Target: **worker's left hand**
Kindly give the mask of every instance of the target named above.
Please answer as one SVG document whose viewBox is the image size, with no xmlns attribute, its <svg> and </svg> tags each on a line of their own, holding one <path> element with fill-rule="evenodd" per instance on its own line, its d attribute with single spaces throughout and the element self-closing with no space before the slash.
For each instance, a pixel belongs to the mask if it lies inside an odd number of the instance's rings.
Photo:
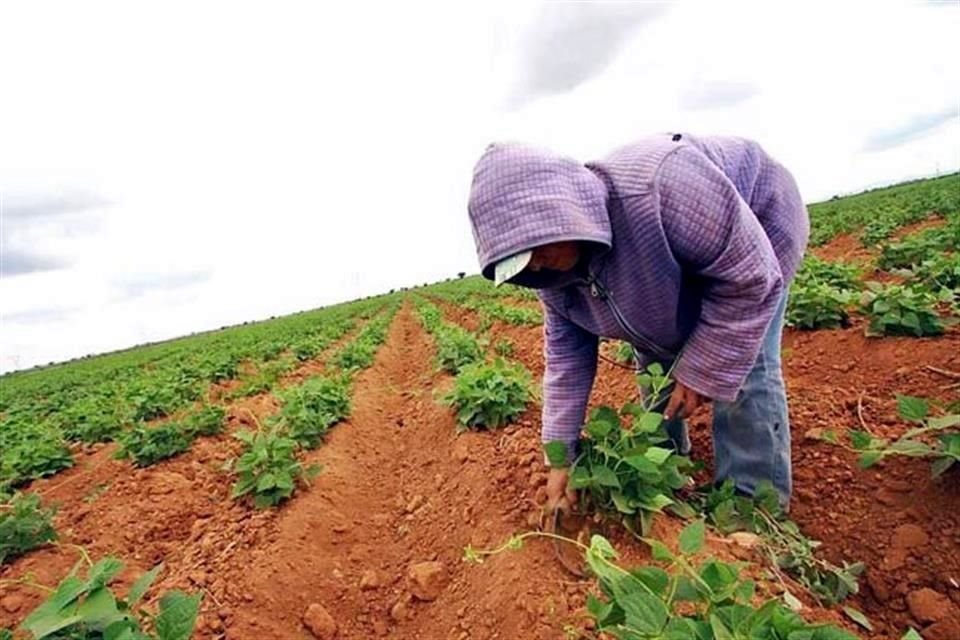
<svg viewBox="0 0 960 640">
<path fill-rule="evenodd" d="M 709 399 L 686 386 L 677 380 L 664 413 L 664 419 L 669 420 L 678 418 L 683 419 L 687 418 L 700 406 L 709 401 Z"/>
</svg>

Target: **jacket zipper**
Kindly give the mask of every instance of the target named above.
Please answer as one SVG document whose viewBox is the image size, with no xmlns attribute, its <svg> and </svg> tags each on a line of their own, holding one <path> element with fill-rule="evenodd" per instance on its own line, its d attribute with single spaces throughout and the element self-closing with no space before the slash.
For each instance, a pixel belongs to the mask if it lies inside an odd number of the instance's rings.
<svg viewBox="0 0 960 640">
<path fill-rule="evenodd" d="M 599 280 L 596 275 L 591 273 L 586 283 L 590 288 L 590 292 L 593 297 L 603 299 L 610 309 L 619 325 L 630 338 L 634 345 L 652 355 L 665 360 L 674 358 L 675 354 L 661 348 L 634 329 L 622 314 L 611 293 Z"/>
</svg>

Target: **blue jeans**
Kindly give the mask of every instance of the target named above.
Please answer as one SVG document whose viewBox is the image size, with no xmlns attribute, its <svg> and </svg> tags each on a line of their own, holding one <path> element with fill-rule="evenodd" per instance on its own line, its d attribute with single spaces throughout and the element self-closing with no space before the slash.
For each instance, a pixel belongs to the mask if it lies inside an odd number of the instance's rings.
<svg viewBox="0 0 960 640">
<path fill-rule="evenodd" d="M 715 482 L 732 479 L 739 490 L 752 495 L 763 481 L 769 481 L 777 491 L 784 509 L 788 506 L 792 490 L 791 445 L 787 403 L 781 363 L 781 342 L 787 298 L 784 294 L 764 337 L 760 352 L 734 402 L 713 402 L 713 433 Z M 691 447 L 687 424 L 681 419 L 673 419 L 666 424 L 666 429 L 679 453 L 687 456 Z"/>
</svg>

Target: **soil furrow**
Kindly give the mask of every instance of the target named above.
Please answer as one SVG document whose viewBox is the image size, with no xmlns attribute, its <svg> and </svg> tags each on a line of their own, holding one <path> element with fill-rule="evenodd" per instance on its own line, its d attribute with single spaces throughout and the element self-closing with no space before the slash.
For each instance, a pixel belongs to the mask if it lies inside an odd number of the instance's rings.
<svg viewBox="0 0 960 640">
<path fill-rule="evenodd" d="M 570 616 L 571 606 L 580 606 L 585 585 L 567 585 L 568 577 L 556 566 L 549 547 L 534 543 L 522 552 L 494 559 L 479 567 L 460 561 L 466 544 L 482 547 L 501 542 L 514 532 L 528 528 L 533 505 L 523 503 L 507 486 L 519 482 L 528 487 L 533 459 L 522 467 L 503 459 L 520 430 L 533 428 L 529 421 L 498 432 L 456 434 L 451 412 L 436 402 L 434 395 L 450 378 L 437 372 L 428 356 L 433 344 L 406 307 L 400 311 L 375 365 L 357 378 L 352 415 L 311 458 L 327 466 L 312 488 L 281 511 L 276 539 L 254 554 L 243 583 L 253 600 L 236 616 L 231 637 L 288 638 L 304 633 L 301 618 L 310 604 L 322 604 L 339 625 L 339 638 L 557 638 Z M 408 575 L 411 565 L 435 561 L 441 569 L 435 594 L 412 595 Z"/>
</svg>

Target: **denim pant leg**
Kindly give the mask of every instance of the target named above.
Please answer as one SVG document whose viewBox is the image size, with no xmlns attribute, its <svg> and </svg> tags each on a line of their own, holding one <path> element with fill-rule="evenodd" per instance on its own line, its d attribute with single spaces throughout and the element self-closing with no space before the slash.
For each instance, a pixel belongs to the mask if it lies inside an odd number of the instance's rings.
<svg viewBox="0 0 960 640">
<path fill-rule="evenodd" d="M 786 301 L 785 294 L 766 333 L 759 355 L 735 401 L 714 403 L 713 435 L 715 456 L 715 481 L 720 482 L 729 478 L 733 479 L 737 488 L 752 495 L 763 481 L 770 481 L 779 494 L 781 503 L 785 508 L 789 503 L 792 487 L 790 432 L 786 396 L 781 364 L 781 343 Z"/>
</svg>

